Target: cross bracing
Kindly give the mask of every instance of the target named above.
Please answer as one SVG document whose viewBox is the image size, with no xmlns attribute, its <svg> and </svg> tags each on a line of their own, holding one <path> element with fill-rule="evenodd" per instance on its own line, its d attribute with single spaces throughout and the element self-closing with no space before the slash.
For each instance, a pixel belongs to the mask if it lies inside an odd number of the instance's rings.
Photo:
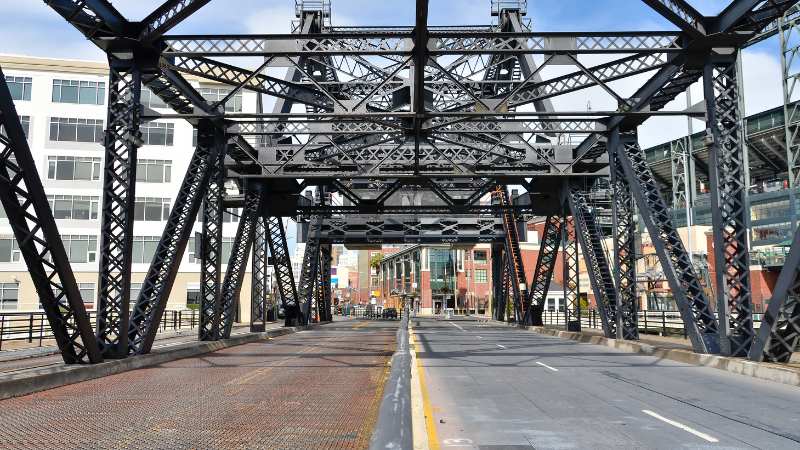
<svg viewBox="0 0 800 450">
<path fill-rule="evenodd" d="M 739 49 L 795 24 L 793 16 L 781 19 L 798 0 L 734 0 L 716 16 L 702 16 L 685 0 L 644 0 L 647 6 L 675 27 L 666 31 L 579 31 L 539 32 L 531 29 L 518 2 L 496 2 L 493 26 L 430 26 L 427 0 L 416 0 L 415 24 L 392 27 L 335 27 L 329 10 L 299 1 L 292 35 L 172 35 L 171 31 L 210 1 L 169 0 L 142 21 L 129 21 L 106 0 L 45 0 L 49 6 L 107 54 L 111 70 L 104 192 L 100 306 L 94 340 L 69 272 L 58 273 L 58 288 L 44 304 L 67 362 L 90 362 L 149 351 L 188 237 L 188 227 L 202 210 L 207 222 L 203 235 L 203 340 L 228 336 L 248 255 L 253 254 L 261 267 L 267 246 L 272 254 L 288 324 L 307 323 L 327 304 L 330 243 L 441 242 L 491 242 L 496 260 L 495 305 L 513 304 L 513 319 L 540 324 L 540 296 L 555 269 L 570 275 L 571 316 L 580 317 L 576 271 L 579 243 L 593 270 L 591 290 L 603 297 L 605 333 L 635 339 L 633 217 L 637 209 L 650 233 L 695 351 L 741 355 L 748 351 L 753 359 L 783 359 L 796 348 L 796 334 L 790 330 L 800 313 L 791 300 L 779 299 L 772 328 L 753 331 L 743 206 L 747 203 L 746 155 L 740 128 L 742 94 L 735 69 Z M 637 126 L 660 114 L 708 118 L 713 197 L 719 201 L 716 272 L 725 289 L 718 292 L 717 314 L 701 285 L 674 224 L 658 181 L 637 141 Z M 199 129 L 198 148 L 138 299 L 130 299 L 131 216 L 140 124 L 160 118 L 184 118 Z M 58 233 L 51 227 L 45 195 L 36 188 L 37 173 L 27 169 L 11 100 L 0 98 L 7 137 L 4 165 L 25 175 L 2 177 L 8 185 L 24 185 L 25 204 L 3 198 L 4 207 L 21 218 L 26 207 L 42 227 L 14 230 L 18 241 L 42 230 L 54 256 L 45 259 L 37 245 L 20 245 L 30 268 L 45 277 L 61 268 Z M 538 260 L 531 285 L 515 255 L 511 223 L 528 214 L 548 217 L 547 252 Z M 581 192 L 610 176 L 616 189 L 613 258 L 602 254 L 600 230 Z M 220 206 L 240 203 L 246 207 L 223 284 L 217 230 Z M 292 217 L 312 224 L 300 279 L 293 280 L 281 217 Z M 617 106 L 607 111 L 565 111 L 552 106 L 557 98 L 591 89 L 602 92 Z M 273 111 L 242 114 L 225 111 L 226 100 L 244 89 L 274 100 Z M 674 111 L 666 107 L 701 78 L 705 80 L 705 111 Z M 188 75 L 229 86 L 230 92 L 222 101 L 209 102 L 186 80 Z M 163 115 L 138 106 L 143 84 L 175 111 Z M 398 194 L 421 191 L 436 201 L 410 206 L 395 202 Z M 796 267 L 785 267 L 780 293 L 791 294 Z M 496 196 L 511 186 L 522 186 L 525 192 L 516 199 Z M 220 187 L 227 181 L 236 182 L 241 195 L 228 198 Z M 569 254 L 567 266 L 555 267 L 559 243 Z M 617 89 L 618 80 L 638 80 L 632 93 Z M 546 68 L 567 65 L 567 72 L 551 78 Z M 300 195 L 306 188 L 317 191 L 314 200 Z M 587 55 L 605 58 L 601 64 L 586 62 Z M 286 70 L 286 77 L 274 77 L 272 68 Z M 345 199 L 340 205 L 330 201 L 330 193 Z"/>
</svg>

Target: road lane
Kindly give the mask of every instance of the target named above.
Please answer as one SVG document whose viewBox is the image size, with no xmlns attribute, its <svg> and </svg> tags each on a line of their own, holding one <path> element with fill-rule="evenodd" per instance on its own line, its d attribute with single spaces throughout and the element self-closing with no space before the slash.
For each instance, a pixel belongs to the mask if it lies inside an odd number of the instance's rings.
<svg viewBox="0 0 800 450">
<path fill-rule="evenodd" d="M 713 369 L 698 367 L 589 344 L 583 344 L 494 324 L 463 320 L 439 321 L 431 319 L 412 319 L 420 364 L 423 368 L 439 445 L 443 448 L 491 448 L 495 446 L 517 446 L 512 449 L 577 448 L 742 448 L 797 449 L 800 445 L 800 388 L 753 379 Z"/>
</svg>

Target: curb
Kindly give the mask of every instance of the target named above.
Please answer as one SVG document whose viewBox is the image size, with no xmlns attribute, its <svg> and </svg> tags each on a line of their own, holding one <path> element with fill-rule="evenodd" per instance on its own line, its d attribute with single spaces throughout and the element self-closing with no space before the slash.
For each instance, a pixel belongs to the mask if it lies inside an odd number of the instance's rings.
<svg viewBox="0 0 800 450">
<path fill-rule="evenodd" d="M 236 346 L 265 340 L 275 337 L 312 329 L 312 325 L 307 327 L 293 327 L 273 329 L 262 333 L 249 333 L 218 341 L 186 343 L 175 347 L 152 353 L 118 360 L 112 360 L 94 365 L 62 365 L 37 369 L 33 368 L 14 375 L 9 375 L 0 381 L 0 400 L 21 396 L 72 384 L 152 366 L 172 361 L 200 355 Z"/>
<path fill-rule="evenodd" d="M 800 386 L 800 369 L 786 367 L 775 364 L 754 362 L 745 359 L 706 354 L 698 354 L 688 350 L 662 348 L 634 341 L 621 341 L 600 336 L 591 336 L 580 333 L 555 330 L 537 326 L 516 326 L 520 329 L 573 341 L 604 346 L 632 353 L 647 355 L 678 362 L 717 369 L 753 378 L 794 386 Z"/>
<path fill-rule="evenodd" d="M 370 450 L 389 449 L 409 449 L 413 447 L 413 439 L 411 381 L 412 374 L 408 327 L 409 320 L 407 315 L 402 318 L 396 334 L 397 347 L 389 363 L 390 367 L 390 373 L 384 384 L 381 404 L 378 411 L 378 416 L 369 446 Z"/>
</svg>

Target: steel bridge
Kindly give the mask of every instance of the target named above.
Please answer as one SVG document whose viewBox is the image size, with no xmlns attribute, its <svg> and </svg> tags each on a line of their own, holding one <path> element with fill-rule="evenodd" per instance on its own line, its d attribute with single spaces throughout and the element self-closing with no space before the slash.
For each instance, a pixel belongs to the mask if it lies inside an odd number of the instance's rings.
<svg viewBox="0 0 800 450">
<path fill-rule="evenodd" d="M 796 17 L 786 14 L 798 0 L 734 0 L 718 16 L 703 16 L 684 0 L 642 0 L 675 27 L 673 31 L 534 32 L 528 26 L 525 1 L 493 1 L 494 25 L 437 27 L 428 23 L 428 0 L 417 0 L 415 25 L 391 27 L 336 27 L 331 22 L 330 2 L 298 1 L 292 35 L 177 35 L 170 32 L 211 0 L 168 0 L 141 21 L 129 21 L 106 0 L 44 0 L 47 4 L 107 55 L 110 69 L 96 325 L 91 325 L 4 78 L 0 75 L 0 197 L 66 363 L 91 363 L 149 353 L 194 222 L 202 214 L 200 340 L 229 337 L 247 262 L 253 256 L 252 326 L 257 329 L 265 323 L 265 268 L 273 263 L 288 325 L 330 320 L 330 256 L 332 243 L 492 242 L 495 311 L 498 319 L 540 325 L 545 293 L 555 270 L 565 270 L 568 290 L 568 329 L 580 327 L 578 259 L 584 257 L 607 337 L 637 340 L 635 217 L 638 213 L 651 237 L 694 350 L 784 363 L 800 345 L 800 232 L 779 280 L 766 317 L 758 331 L 753 327 L 747 231 L 748 157 L 744 149 L 740 49 L 771 34 L 794 31 Z M 637 138 L 637 127 L 657 116 L 689 116 L 705 120 L 713 217 L 717 299 L 708 298 L 682 243 L 658 181 Z M 137 153 L 142 122 L 181 117 L 197 128 L 197 145 L 138 298 L 129 298 Z M 522 215 L 546 216 L 546 226 L 533 278 L 526 280 L 516 226 Z M 598 222 L 586 194 L 601 179 L 613 188 L 613 258 L 609 261 Z M 601 89 L 618 104 L 614 111 L 557 111 L 551 99 L 590 88 Z M 292 273 L 282 217 L 294 217 L 308 224 L 307 243 L 299 280 Z M 273 110 L 249 114 L 225 112 L 225 101 L 243 89 L 276 99 Z M 221 275 L 222 211 L 233 205 L 244 208 L 225 276 Z M 205 100 L 187 81 L 187 75 L 229 85 L 231 94 L 216 103 Z M 677 111 L 665 107 L 690 86 L 703 80 L 704 107 Z M 787 166 L 793 188 L 797 181 L 797 130 L 787 125 Z M 164 115 L 140 105 L 143 85 L 174 110 Z M 394 201 L 399 192 L 418 191 L 432 200 L 420 206 L 405 206 Z M 632 95 L 621 95 L 611 82 L 647 74 Z M 545 79 L 544 67 L 567 66 L 572 72 Z M 602 55 L 608 62 L 586 66 L 584 55 Z M 509 186 L 523 186 L 526 192 L 520 199 L 509 196 Z M 227 197 L 225 183 L 236 182 L 240 195 Z M 274 68 L 288 69 L 285 79 L 266 74 Z M 346 199 L 345 205 L 333 205 L 333 192 Z M 564 254 L 565 267 L 555 267 L 559 250 Z M 784 44 L 785 60 L 796 50 Z M 785 85 L 794 87 L 787 69 Z M 258 67 L 245 68 L 255 57 Z M 796 103 L 786 110 L 796 116 Z"/>
</svg>

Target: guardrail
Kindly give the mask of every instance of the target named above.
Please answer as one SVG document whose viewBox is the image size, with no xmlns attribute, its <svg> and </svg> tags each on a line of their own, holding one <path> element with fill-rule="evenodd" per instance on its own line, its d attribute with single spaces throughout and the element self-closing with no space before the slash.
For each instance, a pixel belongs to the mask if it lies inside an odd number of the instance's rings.
<svg viewBox="0 0 800 450">
<path fill-rule="evenodd" d="M 44 312 L 1 312 L 0 317 L 0 352 L 6 342 L 21 341 L 42 346 L 44 341 L 53 339 L 52 331 Z M 195 310 L 167 310 L 163 314 L 158 331 L 162 331 L 197 328 L 199 322 L 199 313 Z M 97 316 L 96 311 L 89 311 L 90 322 L 94 323 Z"/>
</svg>

